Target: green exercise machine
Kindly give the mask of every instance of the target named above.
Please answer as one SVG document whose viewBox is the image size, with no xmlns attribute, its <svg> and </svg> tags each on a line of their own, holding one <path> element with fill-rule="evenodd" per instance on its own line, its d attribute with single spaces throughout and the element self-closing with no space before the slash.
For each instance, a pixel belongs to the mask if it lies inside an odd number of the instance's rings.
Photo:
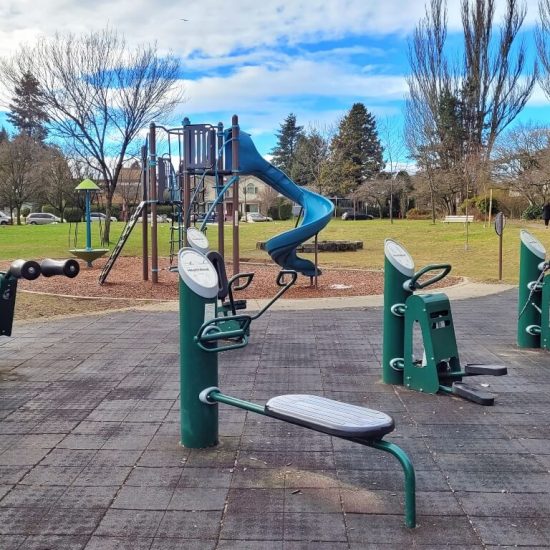
<svg viewBox="0 0 550 550">
<path fill-rule="evenodd" d="M 550 351 L 550 277 L 546 276 L 550 268 L 550 261 L 546 259 L 546 249 L 539 240 L 526 230 L 520 230 L 520 266 L 519 277 L 518 322 L 517 343 L 520 348 L 542 348 Z"/>
<path fill-rule="evenodd" d="M 442 293 L 415 294 L 415 291 L 424 289 L 445 278 L 451 270 L 451 264 L 430 264 L 415 272 L 413 259 L 404 247 L 394 240 L 386 239 L 385 244 L 383 338 L 382 378 L 384 383 L 402 385 L 416 391 L 433 394 L 440 392 L 455 395 L 482 405 L 494 405 L 494 395 L 480 387 L 462 382 L 464 377 L 480 375 L 498 376 L 507 374 L 506 367 L 499 365 L 468 364 L 461 368 L 450 304 L 448 297 Z M 422 359 L 416 359 L 414 354 L 415 336 L 415 327 L 419 328 L 423 351 Z"/>
<path fill-rule="evenodd" d="M 40 264 L 32 260 L 20 260 L 13 261 L 8 270 L 4 272 L 0 272 L 0 335 L 7 336 L 11 336 L 17 292 L 17 284 L 19 279 L 34 280 L 41 275 L 48 277 L 56 275 L 62 275 L 72 278 L 78 275 L 80 267 L 77 261 L 73 259 L 59 261 L 48 259 L 43 260 Z"/>
<path fill-rule="evenodd" d="M 383 440 L 383 437 L 395 429 L 392 417 L 382 412 L 311 395 L 294 394 L 277 396 L 260 405 L 224 394 L 218 386 L 218 353 L 245 347 L 248 343 L 250 326 L 266 312 L 296 281 L 297 272 L 281 270 L 276 281 L 280 290 L 260 311 L 253 315 L 246 314 L 228 315 L 221 314 L 217 304 L 219 287 L 218 272 L 206 255 L 193 248 L 182 248 L 178 256 L 180 316 L 180 373 L 181 425 L 180 432 L 182 445 L 192 448 L 204 448 L 214 446 L 218 443 L 218 403 L 223 403 L 249 411 L 390 453 L 401 463 L 405 478 L 405 522 L 408 527 L 415 527 L 415 474 L 413 466 L 405 452 L 395 444 Z"/>
</svg>

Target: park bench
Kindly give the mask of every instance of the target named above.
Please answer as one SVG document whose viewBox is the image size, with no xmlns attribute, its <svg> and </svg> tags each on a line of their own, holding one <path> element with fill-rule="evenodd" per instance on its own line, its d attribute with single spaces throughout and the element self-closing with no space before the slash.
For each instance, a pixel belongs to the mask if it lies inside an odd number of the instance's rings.
<svg viewBox="0 0 550 550">
<path fill-rule="evenodd" d="M 470 223 L 474 221 L 474 216 L 472 215 L 446 215 L 444 219 L 444 223 Z"/>
</svg>

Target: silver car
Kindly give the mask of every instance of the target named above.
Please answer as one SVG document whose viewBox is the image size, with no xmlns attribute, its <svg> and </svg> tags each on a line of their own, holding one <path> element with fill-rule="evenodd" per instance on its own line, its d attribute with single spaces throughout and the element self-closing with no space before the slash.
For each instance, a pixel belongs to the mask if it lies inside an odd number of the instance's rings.
<svg viewBox="0 0 550 550">
<path fill-rule="evenodd" d="M 12 223 L 11 218 L 7 215 L 1 211 L 0 212 L 0 225 L 7 225 Z"/>
<path fill-rule="evenodd" d="M 107 217 L 104 213 L 96 212 L 90 212 L 90 218 L 91 222 L 99 222 L 97 221 L 105 222 Z M 112 222 L 116 222 L 117 218 L 111 215 L 110 220 Z"/>
<path fill-rule="evenodd" d="M 26 224 L 39 225 L 57 223 L 61 222 L 61 219 L 53 214 L 49 213 L 30 213 L 26 218 Z"/>
</svg>

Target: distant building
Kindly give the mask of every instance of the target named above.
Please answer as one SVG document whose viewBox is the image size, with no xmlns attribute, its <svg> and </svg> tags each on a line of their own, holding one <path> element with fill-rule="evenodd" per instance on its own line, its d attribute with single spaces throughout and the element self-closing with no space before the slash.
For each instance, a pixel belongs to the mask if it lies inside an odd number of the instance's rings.
<svg viewBox="0 0 550 550">
<path fill-rule="evenodd" d="M 239 184 L 239 212 L 241 217 L 248 213 L 256 212 L 267 213 L 273 195 L 278 196 L 269 186 L 254 176 L 245 175 L 240 177 Z M 124 212 L 128 211 L 129 206 L 139 203 L 142 197 L 141 174 L 141 169 L 137 164 L 129 168 L 122 168 L 120 174 L 115 195 L 112 203 L 121 205 L 123 220 Z M 207 176 L 204 181 L 204 198 L 199 197 L 197 202 L 201 203 L 199 210 L 204 211 L 208 210 L 216 198 L 216 192 L 213 177 Z M 233 206 L 232 201 L 233 189 L 229 189 L 224 198 L 224 210 L 226 219 L 230 219 L 233 214 Z M 196 175 L 191 185 L 199 184 L 201 177 Z M 163 197 L 158 200 L 168 200 L 168 193 L 166 190 Z"/>
<path fill-rule="evenodd" d="M 243 217 L 246 213 L 257 212 L 267 214 L 269 198 L 271 188 L 262 181 L 253 176 L 241 176 L 239 182 L 239 214 Z M 206 210 L 210 207 L 214 201 L 216 196 L 216 192 L 213 178 L 207 178 L 205 193 Z M 233 203 L 232 205 L 233 190 L 229 189 L 225 195 L 224 208 L 226 219 L 230 219 L 233 214 Z"/>
</svg>

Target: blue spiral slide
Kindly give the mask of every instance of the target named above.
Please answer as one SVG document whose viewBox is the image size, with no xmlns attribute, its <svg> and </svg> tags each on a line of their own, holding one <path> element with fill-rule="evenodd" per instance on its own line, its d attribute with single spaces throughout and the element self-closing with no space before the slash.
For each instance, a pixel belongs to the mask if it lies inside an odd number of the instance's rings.
<svg viewBox="0 0 550 550">
<path fill-rule="evenodd" d="M 273 260 L 284 269 L 290 269 L 307 276 L 314 276 L 316 272 L 315 264 L 309 260 L 297 256 L 296 249 L 300 244 L 314 236 L 328 224 L 334 212 L 334 205 L 327 198 L 297 185 L 283 172 L 265 160 L 258 152 L 248 134 L 241 132 L 239 138 L 239 145 L 240 173 L 253 175 L 261 180 L 281 194 L 303 207 L 303 217 L 299 226 L 273 237 L 266 242 L 266 250 Z M 316 274 L 321 274 L 319 269 Z"/>
</svg>

